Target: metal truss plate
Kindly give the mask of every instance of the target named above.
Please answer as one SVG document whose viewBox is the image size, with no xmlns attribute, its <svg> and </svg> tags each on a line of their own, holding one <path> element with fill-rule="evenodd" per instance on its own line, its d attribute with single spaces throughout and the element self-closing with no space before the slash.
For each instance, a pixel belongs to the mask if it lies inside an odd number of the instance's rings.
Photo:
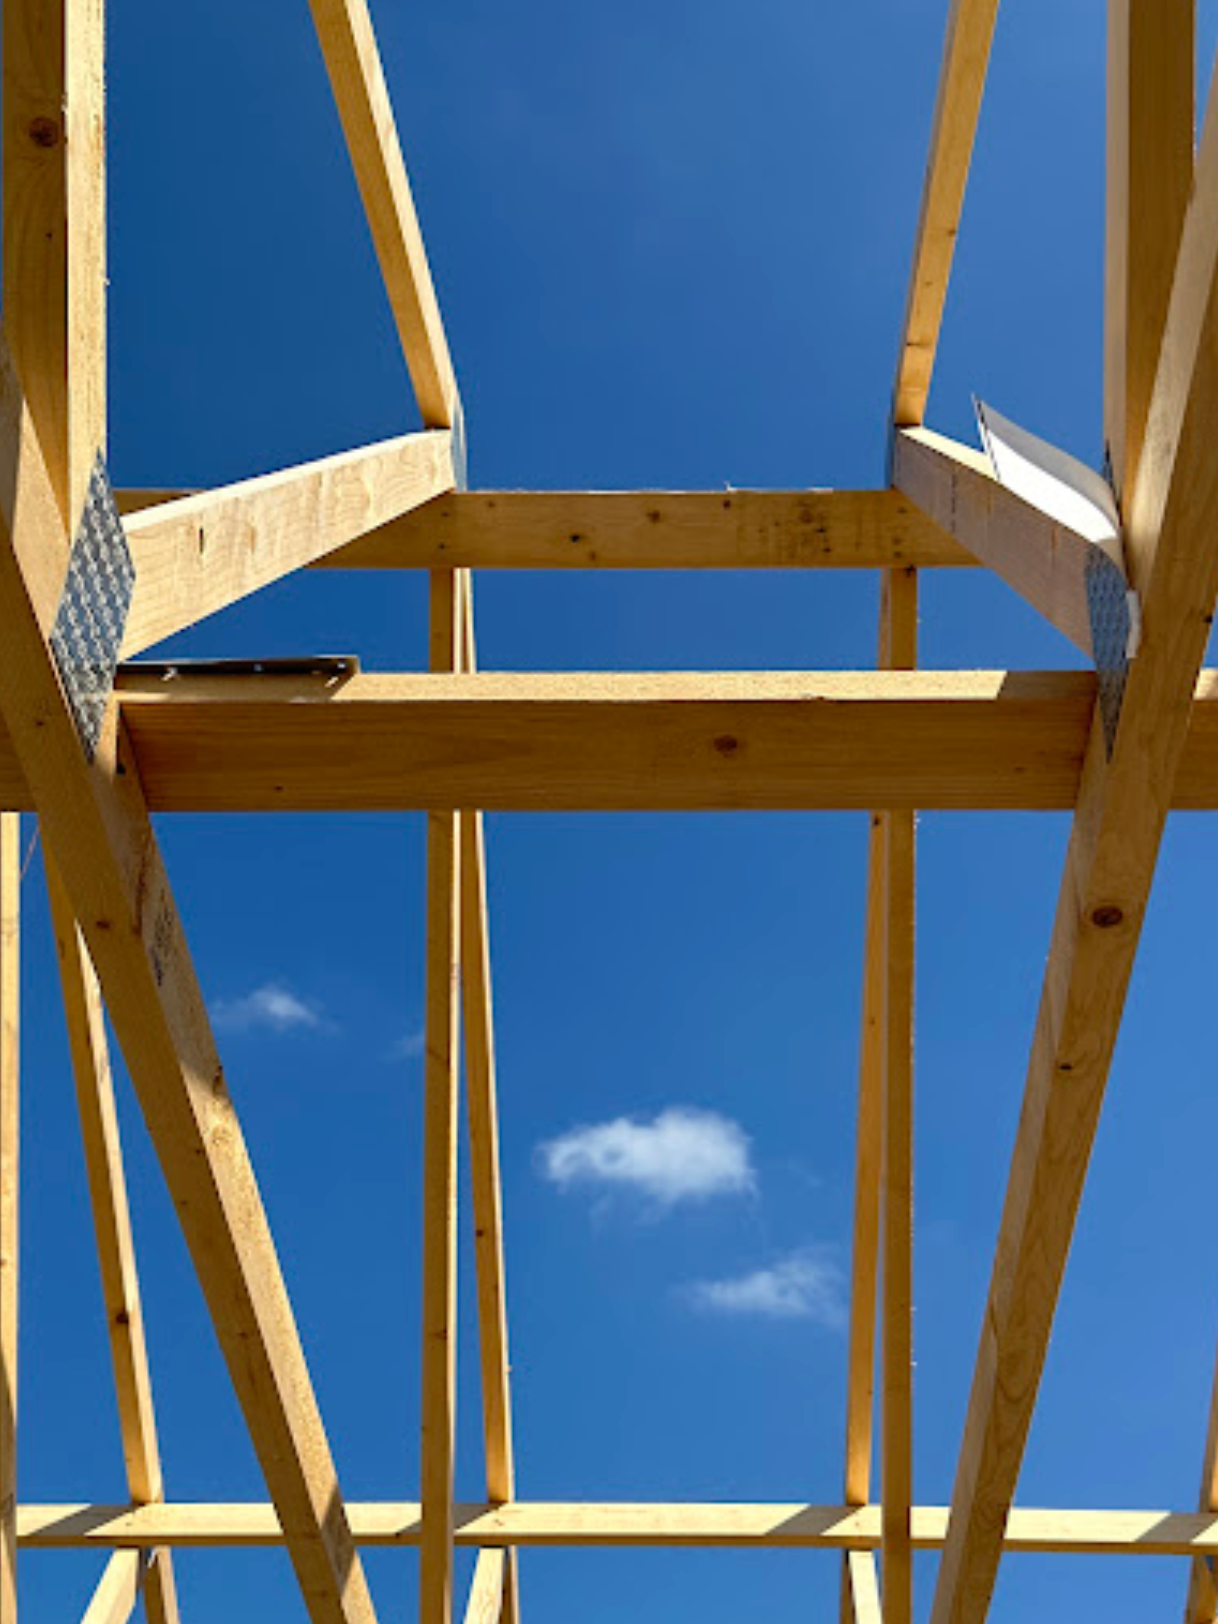
<svg viewBox="0 0 1218 1624">
<path fill-rule="evenodd" d="M 1085 585 L 1090 621 L 1093 657 L 1097 672 L 1099 701 L 1108 755 L 1112 754 L 1128 675 L 1131 619 L 1127 582 L 1123 573 L 1101 549 L 1096 546 L 1086 564 Z"/>
<path fill-rule="evenodd" d="M 86 757 L 93 761 L 114 679 L 135 581 L 135 572 L 103 458 L 99 452 L 92 474 L 84 509 L 72 547 L 68 573 L 49 642 Z"/>
</svg>

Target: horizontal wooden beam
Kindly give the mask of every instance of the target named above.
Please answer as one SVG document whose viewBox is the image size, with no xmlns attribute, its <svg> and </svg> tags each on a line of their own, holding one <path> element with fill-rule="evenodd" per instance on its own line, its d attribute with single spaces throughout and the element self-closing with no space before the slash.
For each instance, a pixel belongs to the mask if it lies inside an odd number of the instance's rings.
<svg viewBox="0 0 1218 1624">
<path fill-rule="evenodd" d="M 892 478 L 895 486 L 1012 587 L 1023 599 L 1091 659 L 1093 650 L 1086 586 L 1086 570 L 1095 545 L 1010 491 L 993 477 L 987 457 L 969 447 L 924 429 L 897 431 L 893 441 Z"/>
<path fill-rule="evenodd" d="M 629 491 L 595 492 L 479 491 L 447 495 L 388 524 L 322 560 L 317 567 L 360 568 L 444 567 L 553 569 L 572 568 L 624 569 L 969 566 L 977 561 L 901 493 L 889 490 L 755 491 L 679 492 Z"/>
<path fill-rule="evenodd" d="M 881 1508 L 773 1503 L 581 1503 L 517 1502 L 505 1505 L 459 1504 L 455 1509 L 455 1542 L 462 1547 L 779 1547 L 849 1550 L 877 1549 L 881 1539 Z M 273 1506 L 253 1503 L 215 1504 L 177 1503 L 134 1507 L 78 1504 L 24 1505 L 17 1508 L 18 1541 L 24 1548 L 274 1547 L 284 1539 Z M 1013 1508 L 1003 1544 L 1008 1552 L 1179 1556 L 1218 1554 L 1218 1516 L 1157 1510 L 1073 1510 Z M 359 1546 L 415 1546 L 420 1541 L 419 1503 L 346 1503 L 353 1538 Z M 948 1517 L 947 1507 L 920 1506 L 911 1509 L 914 1548 L 933 1551 L 944 1543 Z"/>
<path fill-rule="evenodd" d="M 123 646 L 124 657 L 130 657 L 306 565 L 378 525 L 452 488 L 454 481 L 451 433 L 439 431 L 408 435 L 213 490 L 153 504 L 128 515 L 124 524 L 135 568 L 135 588 Z"/>
<path fill-rule="evenodd" d="M 788 809 L 1063 810 L 1074 805 L 1094 702 L 1094 678 L 1086 672 L 924 672 L 358 675 L 342 681 L 316 677 L 124 677 L 120 685 L 122 717 L 152 811 L 377 811 L 478 807 L 496 811 Z M 1200 677 L 1173 807 L 1179 810 L 1218 809 L 1218 671 Z M 0 810 L 29 810 L 32 804 L 11 746 L 0 726 Z"/>
</svg>

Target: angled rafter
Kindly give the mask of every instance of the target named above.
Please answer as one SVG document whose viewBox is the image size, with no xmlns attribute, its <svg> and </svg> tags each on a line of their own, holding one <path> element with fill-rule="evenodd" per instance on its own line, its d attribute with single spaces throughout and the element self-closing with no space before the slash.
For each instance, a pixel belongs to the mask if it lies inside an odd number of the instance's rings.
<svg viewBox="0 0 1218 1624">
<path fill-rule="evenodd" d="M 893 401 L 893 417 L 896 427 L 920 426 L 924 419 L 953 256 L 983 92 L 998 0 L 953 0 L 947 26 L 909 287 Z"/>
<path fill-rule="evenodd" d="M 1135 487 L 1126 506 L 1126 547 L 1133 581 L 1143 601 L 1143 645 L 1129 672 L 1114 750 L 1109 760 L 1099 719 L 1092 730 L 1068 852 L 954 1489 L 950 1532 L 939 1571 L 932 1624 L 976 1624 L 986 1614 L 1001 1552 L 1003 1522 L 1015 1489 L 1124 1001 L 1189 718 L 1189 705 L 1218 595 L 1218 555 L 1213 547 L 1218 501 L 1213 475 L 1212 425 L 1218 415 L 1218 105 L 1211 102 L 1198 161 L 1197 181 L 1185 224 Z"/>
<path fill-rule="evenodd" d="M 165 1499 L 139 1285 L 113 1083 L 101 996 L 88 954 L 52 859 L 47 855 L 47 877 L 97 1244 L 128 1488 L 133 1504 Z M 149 1624 L 175 1624 L 179 1614 L 171 1555 L 167 1550 L 156 1554 L 143 1582 Z"/>
<path fill-rule="evenodd" d="M 1090 658 L 1092 641 L 1086 593 L 1086 566 L 1095 548 L 1091 543 L 1008 490 L 993 477 L 987 459 L 980 453 L 928 430 L 898 430 L 893 441 L 892 474 L 894 485 L 994 572 Z"/>
<path fill-rule="evenodd" d="M 366 0 L 311 0 L 311 9 L 403 351 L 425 427 L 457 429 L 461 421 L 458 390 L 400 146 L 397 129 Z"/>
<path fill-rule="evenodd" d="M 1116 492 L 1133 491 L 1178 249 L 1193 176 L 1194 104 L 1194 45 L 1196 0 L 1109 0 L 1108 51 L 1104 365 L 1104 438 Z"/>
<path fill-rule="evenodd" d="M 506 1290 L 500 1174 L 498 1116 L 486 872 L 484 817 L 479 810 L 466 810 L 461 818 L 461 954 L 470 1153 L 487 1487 L 489 1500 L 508 1502 L 516 1497 L 509 1373 Z M 461 618 L 461 669 L 468 674 L 477 670 L 472 573 L 466 570 L 458 572 Z M 517 1624 L 518 1570 L 514 1551 L 501 1566 L 505 1624 Z"/>
<path fill-rule="evenodd" d="M 129 517 L 125 524 L 137 578 L 122 651 L 127 658 L 341 547 L 363 533 L 453 488 L 452 436 L 446 432 L 425 432 L 401 437 L 275 473 L 151 507 Z"/>
<path fill-rule="evenodd" d="M 430 812 L 427 822 L 427 906 L 423 1216 L 423 1291 L 420 1606 L 420 1624 L 448 1624 L 452 1613 L 452 1589 L 457 1231 L 457 1132 L 460 1053 L 461 962 L 462 814 L 448 808 Z M 461 658 L 464 587 L 455 571 L 434 571 L 431 578 L 430 664 L 434 672 L 456 672 Z"/>
<path fill-rule="evenodd" d="M 212 1035 L 132 757 L 113 708 L 95 759 L 87 762 L 64 700 L 47 640 L 67 570 L 68 543 L 39 446 L 9 357 L 0 343 L 0 616 L 6 628 L 0 651 L 0 709 L 32 790 L 50 847 L 86 940 L 273 1497 L 291 1535 L 289 1549 L 315 1624 L 352 1624 L 373 1619 L 372 1603 L 350 1540 L 332 1462 L 261 1201 L 224 1081 Z"/>
<path fill-rule="evenodd" d="M 20 1109 L 19 1102 L 20 890 L 19 816 L 0 813 L 0 1624 L 17 1624 L 16 1450 L 18 1387 L 18 1334 Z"/>
<path fill-rule="evenodd" d="M 846 1552 L 843 1561 L 846 1591 L 844 1601 L 846 1611 L 846 1624 L 885 1624 L 879 1589 L 877 1564 L 873 1551 L 854 1551 Z"/>
<path fill-rule="evenodd" d="M 504 1599 L 508 1553 L 501 1549 L 488 1549 L 480 1552 L 475 1568 L 464 1617 L 466 1624 L 499 1624 L 504 1614 Z"/>
</svg>

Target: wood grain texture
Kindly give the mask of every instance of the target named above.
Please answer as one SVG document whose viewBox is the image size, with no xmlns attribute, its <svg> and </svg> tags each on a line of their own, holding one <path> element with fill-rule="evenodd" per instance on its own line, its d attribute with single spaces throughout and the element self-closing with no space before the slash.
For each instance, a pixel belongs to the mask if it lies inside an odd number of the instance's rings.
<svg viewBox="0 0 1218 1624">
<path fill-rule="evenodd" d="M 1068 638 L 1090 660 L 1093 654 L 1085 572 L 1094 545 L 1005 488 L 991 474 L 987 458 L 968 447 L 923 429 L 899 431 L 893 440 L 893 484 L 1018 593 L 1033 608 Z"/>
<path fill-rule="evenodd" d="M 982 97 L 999 0 L 952 0 L 946 31 L 894 390 L 893 417 L 896 427 L 920 426 L 924 420 Z"/>
<path fill-rule="evenodd" d="M 503 1614 L 506 1559 L 502 1548 L 480 1551 L 475 1568 L 464 1616 L 465 1624 L 498 1624 Z"/>
<path fill-rule="evenodd" d="M 0 1624 L 17 1624 L 17 1533 L 16 1528 L 17 1470 L 20 1153 L 20 820 L 16 814 L 0 814 Z"/>
<path fill-rule="evenodd" d="M 401 437 L 211 491 L 151 506 L 128 517 L 124 523 L 137 577 L 122 650 L 127 659 L 304 566 L 382 522 L 451 489 L 454 480 L 450 434 L 431 432 Z"/>
<path fill-rule="evenodd" d="M 459 423 L 460 409 L 457 385 L 403 158 L 396 124 L 366 0 L 311 0 L 311 10 L 396 326 L 425 427 L 451 429 Z"/>
<path fill-rule="evenodd" d="M 113 706 L 94 761 L 85 760 L 46 640 L 67 574 L 68 542 L 41 452 L 6 346 L 0 338 L 0 621 L 0 710 L 37 805 L 43 831 L 84 934 L 269 1487 L 290 1536 L 288 1546 L 313 1624 L 372 1624 L 375 1614 L 348 1531 L 332 1462 L 256 1182 L 231 1104 L 201 995 L 126 737 Z"/>
<path fill-rule="evenodd" d="M 508 1505 L 457 1504 L 454 1515 L 454 1539 L 459 1547 L 650 1547 L 877 1550 L 881 1541 L 881 1508 L 778 1503 L 587 1503 L 519 1502 Z M 183 1548 L 275 1548 L 284 1545 L 284 1532 L 270 1504 L 165 1504 L 140 1507 L 65 1503 L 21 1505 L 18 1510 L 18 1544 L 28 1549 L 131 1548 L 152 1544 Z M 1015 1507 L 1002 1537 L 1005 1550 L 1024 1553 L 1149 1556 L 1218 1555 L 1218 1517 L 1161 1510 L 1047 1509 Z M 362 1547 L 417 1547 L 420 1537 L 419 1502 L 351 1503 L 348 1507 L 354 1541 Z M 910 1515 L 914 1550 L 939 1550 L 944 1543 L 949 1516 L 946 1506 L 916 1506 Z"/>
<path fill-rule="evenodd" d="M 1075 806 L 1094 701 L 1094 678 L 1084 672 L 922 672 L 910 673 L 479 674 L 472 677 L 361 674 L 334 684 L 317 677 L 125 679 L 120 686 L 124 727 L 151 811 L 426 810 L 452 805 L 501 810 L 868 809 L 905 806 L 933 810 L 1064 810 Z M 1197 682 L 1181 766 L 1168 795 L 1175 810 L 1218 810 L 1218 673 L 1205 672 Z M 29 810 L 34 804 L 11 741 L 0 726 L 0 810 Z"/>
<path fill-rule="evenodd" d="M 143 1559 L 141 1551 L 118 1550 L 110 1557 L 82 1618 L 82 1624 L 127 1624 L 133 1613 L 139 1598 Z"/>
<path fill-rule="evenodd" d="M 1193 172 L 1196 0 L 1108 0 L 1108 20 L 1104 346 L 1104 438 L 1117 496 L 1133 490 Z"/>
<path fill-rule="evenodd" d="M 633 491 L 585 492 L 477 491 L 445 495 L 317 562 L 319 568 L 471 567 L 481 569 L 870 568 L 909 564 L 919 567 L 972 567 L 977 560 L 896 490 L 678 492 Z"/>
<path fill-rule="evenodd" d="M 932 1624 L 978 1624 L 988 1609 L 1002 1547 L 1002 1524 L 1013 1498 L 1158 853 L 1189 726 L 1190 706 L 1218 595 L 1218 466 L 1212 453 L 1218 413 L 1218 102 L 1211 102 L 1198 161 L 1197 181 L 1185 225 L 1136 482 L 1126 509 L 1126 555 L 1143 607 L 1143 642 L 1130 670 L 1111 760 L 1099 724 L 1092 728 L 1065 865 L 952 1500 L 951 1530 L 939 1571 Z"/>
<path fill-rule="evenodd" d="M 128 1491 L 134 1504 L 163 1500 L 164 1490 L 141 1298 L 103 1005 L 93 967 L 52 858 L 44 851 L 53 935 L 58 958 L 101 1277 L 103 1299 L 115 1382 Z M 176 1624 L 179 1614 L 171 1554 L 162 1550 L 144 1576 L 144 1596 L 150 1624 Z"/>
</svg>

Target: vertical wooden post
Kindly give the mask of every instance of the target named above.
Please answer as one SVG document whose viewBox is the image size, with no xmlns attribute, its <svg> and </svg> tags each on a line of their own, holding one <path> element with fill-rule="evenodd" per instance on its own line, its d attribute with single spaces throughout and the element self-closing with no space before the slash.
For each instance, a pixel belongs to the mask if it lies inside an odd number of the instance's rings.
<svg viewBox="0 0 1218 1624">
<path fill-rule="evenodd" d="M 17 1624 L 16 1445 L 18 1385 L 19 1177 L 19 955 L 20 885 L 19 816 L 13 813 L 0 813 L 0 1624 Z"/>
<path fill-rule="evenodd" d="M 461 815 L 453 810 L 427 814 L 427 951 L 426 955 L 424 1197 L 420 1593 L 420 1624 L 450 1624 L 452 1614 L 453 1474 L 455 1424 L 456 1202 L 461 973 L 460 948 Z M 433 671 L 454 671 L 459 660 L 461 621 L 460 582 L 456 571 L 434 571 L 431 576 L 430 666 Z"/>
<path fill-rule="evenodd" d="M 912 1624 L 912 1555 L 910 1513 L 912 1495 L 913 1114 L 915 813 L 902 809 L 884 813 L 883 994 L 882 1228 L 883 1240 L 882 1305 L 882 1581 L 885 1624 Z M 916 664 L 917 580 L 914 569 L 884 572 L 880 665 L 887 669 L 913 669 Z"/>
</svg>

